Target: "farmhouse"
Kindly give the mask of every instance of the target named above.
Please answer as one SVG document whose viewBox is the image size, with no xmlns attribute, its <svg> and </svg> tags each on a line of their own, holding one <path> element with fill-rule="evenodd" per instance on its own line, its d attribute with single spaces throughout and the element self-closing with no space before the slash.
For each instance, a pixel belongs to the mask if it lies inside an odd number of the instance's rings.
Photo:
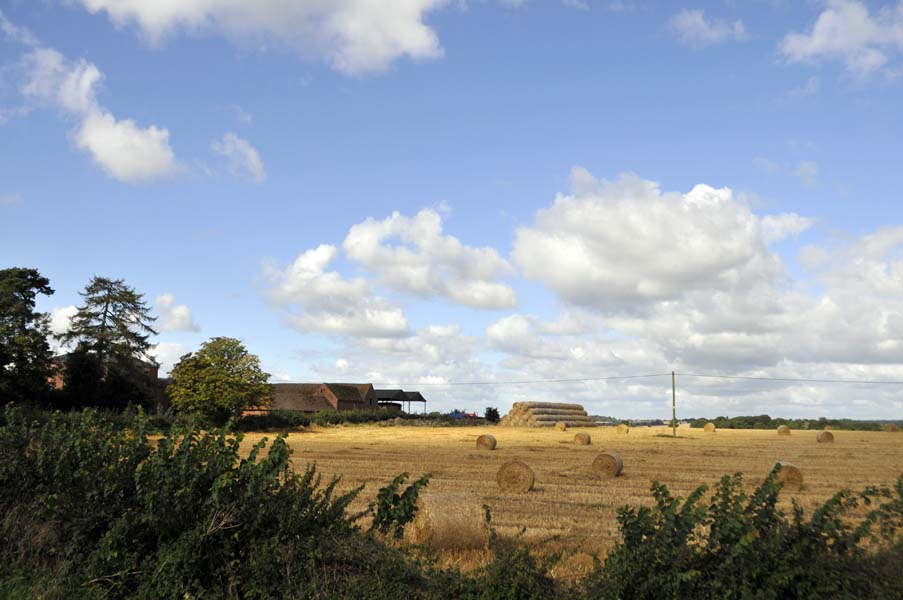
<svg viewBox="0 0 903 600">
<path fill-rule="evenodd" d="M 52 358 L 50 363 L 51 371 L 48 381 L 54 388 L 58 390 L 64 388 L 66 365 L 75 352 L 69 352 L 63 354 L 57 355 Z M 138 359 L 132 359 L 134 370 L 142 372 L 148 377 L 151 382 L 155 382 L 159 380 L 158 373 L 159 365 L 155 363 Z"/>
</svg>

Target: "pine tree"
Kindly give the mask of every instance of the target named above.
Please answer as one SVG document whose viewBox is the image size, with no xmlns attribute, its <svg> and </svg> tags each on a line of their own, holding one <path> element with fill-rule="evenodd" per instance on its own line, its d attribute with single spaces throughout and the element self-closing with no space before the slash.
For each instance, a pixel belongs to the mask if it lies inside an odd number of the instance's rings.
<svg viewBox="0 0 903 600">
<path fill-rule="evenodd" d="M 77 342 L 78 350 L 70 356 L 70 363 L 66 369 L 66 397 L 70 407 L 92 405 L 112 409 L 123 409 L 130 405 L 150 406 L 153 399 L 153 383 L 139 361 L 156 363 L 149 353 L 154 346 L 148 339 L 158 333 L 151 325 L 157 319 L 152 316 L 143 296 L 119 279 L 111 279 L 94 276 L 81 294 L 84 301 L 70 322 L 69 330 L 59 338 L 65 343 Z M 99 381 L 95 372 L 99 365 L 101 377 Z M 79 352 L 87 355 L 76 360 Z"/>
<path fill-rule="evenodd" d="M 39 400 L 49 390 L 48 377 L 50 373 L 51 353 L 47 339 L 49 332 L 49 315 L 35 311 L 35 301 L 38 294 L 51 295 L 55 292 L 50 288 L 48 279 L 42 276 L 36 269 L 24 268 L 9 268 L 0 270 L 0 402 L 12 400 Z"/>
<path fill-rule="evenodd" d="M 149 342 L 150 336 L 158 334 L 151 324 L 157 319 L 152 316 L 142 294 L 138 293 L 121 279 L 111 279 L 94 276 L 81 294 L 84 299 L 84 305 L 78 308 L 77 312 L 70 322 L 69 330 L 59 338 L 65 343 L 76 342 L 96 353 L 101 363 L 129 364 L 137 360 L 153 361 L 149 354 L 154 345 Z"/>
</svg>

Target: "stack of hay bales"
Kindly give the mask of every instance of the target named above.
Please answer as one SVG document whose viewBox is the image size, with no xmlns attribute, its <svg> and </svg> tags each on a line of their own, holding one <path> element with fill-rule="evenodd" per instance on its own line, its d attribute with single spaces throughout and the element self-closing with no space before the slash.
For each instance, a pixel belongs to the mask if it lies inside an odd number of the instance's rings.
<svg viewBox="0 0 903 600">
<path fill-rule="evenodd" d="M 562 423 L 567 427 L 595 427 L 596 425 L 580 404 L 533 402 L 518 402 L 513 405 L 511 411 L 501 419 L 500 425 L 509 426 L 540 427 L 555 427 L 557 423 Z"/>
</svg>

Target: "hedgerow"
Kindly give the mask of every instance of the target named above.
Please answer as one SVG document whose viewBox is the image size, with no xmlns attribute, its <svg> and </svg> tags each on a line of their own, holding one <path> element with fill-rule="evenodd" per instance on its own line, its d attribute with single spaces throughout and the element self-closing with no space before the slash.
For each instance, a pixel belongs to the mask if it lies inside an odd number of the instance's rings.
<svg viewBox="0 0 903 600">
<path fill-rule="evenodd" d="M 95 412 L 40 414 L 7 407 L 0 424 L 0 597 L 81 598 L 440 598 L 444 599 L 649 598 L 900 598 L 903 590 L 903 475 L 893 487 L 839 492 L 808 515 L 795 503 L 788 514 L 777 508 L 781 488 L 774 473 L 750 494 L 745 491 L 740 475 L 724 476 L 711 494 L 703 485 L 684 499 L 674 497 L 664 485 L 652 484 L 654 506 L 619 509 L 620 542 L 581 583 L 566 585 L 550 576 L 550 558 L 538 559 L 522 541 L 491 535 L 492 562 L 468 575 L 434 568 L 428 560 L 408 553 L 394 540 L 415 516 L 418 492 L 429 482 L 426 475 L 403 488 L 405 473 L 381 490 L 365 514 L 348 510 L 360 490 L 337 492 L 337 480 L 323 481 L 312 466 L 297 474 L 291 468 L 289 447 L 282 436 L 256 443 L 245 458 L 239 451 L 242 436 L 227 427 L 207 430 L 179 423 L 157 440 L 148 437 L 148 420 L 137 414 L 128 426 Z M 374 517 L 368 531 L 359 526 L 363 515 Z"/>
</svg>

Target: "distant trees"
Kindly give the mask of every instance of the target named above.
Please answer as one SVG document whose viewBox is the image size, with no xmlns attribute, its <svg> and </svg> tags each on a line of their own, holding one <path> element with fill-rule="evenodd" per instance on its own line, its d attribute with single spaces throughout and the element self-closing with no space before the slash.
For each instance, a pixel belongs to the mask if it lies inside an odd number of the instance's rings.
<svg viewBox="0 0 903 600">
<path fill-rule="evenodd" d="M 500 419 L 500 415 L 498 409 L 494 407 L 487 407 L 484 412 L 484 418 L 488 421 L 492 423 L 497 423 Z"/>
<path fill-rule="evenodd" d="M 48 379 L 52 354 L 47 340 L 49 333 L 49 315 L 36 311 L 35 304 L 37 295 L 51 296 L 54 292 L 47 278 L 42 276 L 36 269 L 15 267 L 0 270 L 0 402 L 40 399 L 49 389 Z"/>
<path fill-rule="evenodd" d="M 269 375 L 261 370 L 258 357 L 248 352 L 239 340 L 227 337 L 215 337 L 203 344 L 197 352 L 184 355 L 171 371 L 172 383 L 167 389 L 173 406 L 178 411 L 196 414 L 220 422 L 239 416 L 247 407 L 267 405 L 272 395 L 272 388 L 267 382 Z"/>
<path fill-rule="evenodd" d="M 152 316 L 143 296 L 122 280 L 94 276 L 80 294 L 84 301 L 71 320 L 68 330 L 59 336 L 62 343 L 76 343 L 76 350 L 70 356 L 64 370 L 65 394 L 70 406 L 98 405 L 110 408 L 123 408 L 131 404 L 146 404 L 152 396 L 152 382 L 145 371 L 145 363 L 156 363 L 149 354 L 153 346 L 149 337 L 157 333 L 152 325 L 156 318 Z M 102 379 L 97 380 L 98 368 Z"/>
</svg>

